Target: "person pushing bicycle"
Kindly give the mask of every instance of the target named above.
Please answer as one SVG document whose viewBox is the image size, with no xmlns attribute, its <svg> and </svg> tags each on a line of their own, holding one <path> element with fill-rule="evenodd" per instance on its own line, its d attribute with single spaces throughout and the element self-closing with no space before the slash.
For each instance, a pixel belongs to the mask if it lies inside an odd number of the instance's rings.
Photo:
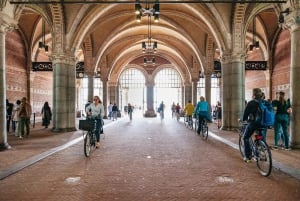
<svg viewBox="0 0 300 201">
<path fill-rule="evenodd" d="M 96 126 L 95 131 L 97 143 L 96 146 L 97 149 L 100 145 L 100 133 L 103 133 L 103 125 L 102 125 L 104 114 L 104 107 L 101 100 L 100 100 L 99 96 L 94 96 L 93 101 L 93 103 L 92 103 L 86 107 L 87 120 L 88 119 L 96 120 Z"/>
<path fill-rule="evenodd" d="M 257 88 L 254 88 L 252 92 L 253 95 L 253 99 L 247 103 L 246 107 L 244 111 L 242 120 L 248 122 L 248 124 L 245 130 L 244 137 L 243 137 L 245 148 L 244 153 L 245 151 L 245 156 L 244 161 L 247 162 L 251 162 L 251 151 L 249 139 L 251 137 L 255 130 L 259 129 L 261 127 L 259 123 L 257 122 L 255 117 L 258 110 L 259 105 L 259 101 L 261 101 L 262 97 L 262 93 L 261 89 Z"/>
</svg>

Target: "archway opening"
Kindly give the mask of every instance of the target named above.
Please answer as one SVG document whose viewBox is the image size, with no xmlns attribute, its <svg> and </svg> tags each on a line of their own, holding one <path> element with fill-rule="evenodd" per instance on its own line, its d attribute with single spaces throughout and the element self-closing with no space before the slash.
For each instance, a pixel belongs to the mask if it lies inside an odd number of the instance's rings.
<svg viewBox="0 0 300 201">
<path fill-rule="evenodd" d="M 172 112 L 171 111 L 171 107 L 174 102 L 175 104 L 179 103 L 181 107 L 183 102 L 182 89 L 182 81 L 179 74 L 175 69 L 169 68 L 165 68 L 158 72 L 156 76 L 155 75 L 154 102 L 154 107 L 157 109 L 162 100 L 164 102 L 166 110 L 165 115 L 166 116 L 171 116 Z"/>
<path fill-rule="evenodd" d="M 126 113 L 127 115 L 127 106 L 129 102 L 134 108 L 134 115 L 138 114 L 141 116 L 147 107 L 145 101 L 146 99 L 145 78 L 143 74 L 140 70 L 132 68 L 123 71 L 120 77 L 119 84 L 120 82 L 119 94 L 120 106 L 125 115 Z"/>
</svg>

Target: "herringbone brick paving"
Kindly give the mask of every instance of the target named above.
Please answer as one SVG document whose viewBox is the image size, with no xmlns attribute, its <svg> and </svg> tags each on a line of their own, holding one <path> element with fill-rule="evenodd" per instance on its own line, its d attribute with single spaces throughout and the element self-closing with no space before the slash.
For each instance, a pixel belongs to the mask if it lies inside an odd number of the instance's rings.
<svg viewBox="0 0 300 201">
<path fill-rule="evenodd" d="M 255 164 L 247 164 L 242 161 L 239 152 L 210 137 L 205 142 L 192 131 L 184 127 L 182 123 L 171 119 L 166 119 L 162 122 L 157 118 L 150 119 L 134 118 L 130 123 L 128 119 L 118 120 L 105 129 L 105 138 L 101 140 L 101 147 L 93 152 L 90 158 L 85 158 L 83 152 L 83 145 L 82 141 L 0 181 L 0 200 L 20 200 L 24 201 L 31 200 L 54 200 L 116 200 L 129 201 L 196 200 L 300 200 L 300 181 L 274 169 L 271 175 L 266 178 L 260 175 Z M 82 136 L 80 132 L 68 133 L 64 136 L 57 134 L 53 134 L 41 139 L 43 146 L 51 146 L 43 140 L 48 138 L 51 143 L 57 145 L 71 139 Z M 30 150 L 30 146 L 35 147 L 38 142 L 33 141 L 34 137 L 21 141 L 29 144 L 22 150 Z M 1 161 L 10 155 L 13 151 L 0 152 Z M 234 134 L 230 134 L 222 131 L 223 135 L 228 139 L 234 138 Z M 14 149 L 21 151 L 22 148 L 16 145 Z M 275 154 L 286 154 L 282 151 Z M 45 151 L 40 149 L 34 153 Z M 210 127 L 214 130 L 214 125 Z"/>
</svg>

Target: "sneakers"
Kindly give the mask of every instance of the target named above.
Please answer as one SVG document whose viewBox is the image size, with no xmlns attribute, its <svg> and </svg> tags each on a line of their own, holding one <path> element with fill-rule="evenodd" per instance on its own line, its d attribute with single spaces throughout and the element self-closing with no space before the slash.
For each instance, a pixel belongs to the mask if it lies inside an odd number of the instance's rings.
<svg viewBox="0 0 300 201">
<path fill-rule="evenodd" d="M 244 161 L 247 163 L 251 163 L 253 161 L 249 158 L 246 158 L 245 156 Z"/>
<path fill-rule="evenodd" d="M 274 146 L 273 149 L 274 150 L 278 150 L 278 146 Z"/>
<path fill-rule="evenodd" d="M 292 149 L 290 148 L 286 148 L 283 150 L 289 151 Z"/>
<path fill-rule="evenodd" d="M 96 144 L 96 148 L 99 148 L 100 147 L 100 143 L 98 141 Z"/>
</svg>

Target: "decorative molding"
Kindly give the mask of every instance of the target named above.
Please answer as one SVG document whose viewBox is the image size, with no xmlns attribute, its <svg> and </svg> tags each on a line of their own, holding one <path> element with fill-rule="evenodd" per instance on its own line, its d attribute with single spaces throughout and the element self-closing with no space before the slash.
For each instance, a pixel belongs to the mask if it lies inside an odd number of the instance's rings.
<svg viewBox="0 0 300 201">
<path fill-rule="evenodd" d="M 3 11 L 3 8 L 6 6 L 7 0 L 0 0 L 0 11 Z"/>
</svg>

